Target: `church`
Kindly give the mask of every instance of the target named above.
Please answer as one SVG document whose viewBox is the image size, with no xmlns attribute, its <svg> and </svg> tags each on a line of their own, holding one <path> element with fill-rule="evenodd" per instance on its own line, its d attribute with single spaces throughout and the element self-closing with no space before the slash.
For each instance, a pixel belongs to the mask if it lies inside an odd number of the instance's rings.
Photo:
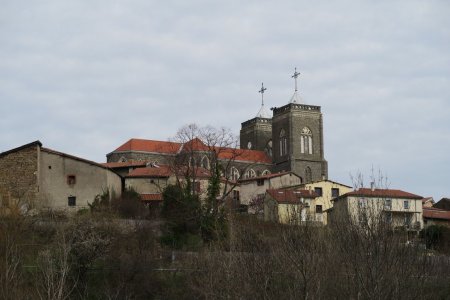
<svg viewBox="0 0 450 300">
<path fill-rule="evenodd" d="M 263 84 L 260 91 L 262 100 L 261 106 L 256 116 L 242 123 L 240 133 L 240 149 L 225 149 L 225 152 L 238 151 L 228 171 L 227 177 L 234 180 L 263 176 L 271 173 L 292 172 L 299 176 L 303 183 L 328 179 L 328 166 L 324 156 L 323 125 L 323 119 L 320 106 L 304 104 L 297 87 L 297 79 L 300 74 L 296 69 L 292 77 L 295 81 L 295 92 L 285 106 L 271 108 L 268 112 L 264 104 L 264 93 L 266 89 Z M 197 163 L 203 167 L 208 168 L 208 157 L 200 154 L 205 152 L 205 145 L 200 141 L 191 141 L 184 143 L 136 139 L 131 139 L 107 155 L 107 165 L 123 175 L 133 163 L 145 161 L 160 164 L 167 164 L 170 159 L 180 153 L 189 143 L 190 149 L 199 153 Z M 221 158 L 219 153 L 219 159 L 226 160 L 230 155 L 225 155 Z"/>
</svg>

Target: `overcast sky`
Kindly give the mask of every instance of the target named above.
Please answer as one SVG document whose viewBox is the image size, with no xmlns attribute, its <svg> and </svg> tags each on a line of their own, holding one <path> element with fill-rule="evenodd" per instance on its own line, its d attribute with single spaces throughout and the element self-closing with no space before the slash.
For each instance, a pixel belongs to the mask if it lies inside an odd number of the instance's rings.
<svg viewBox="0 0 450 300">
<path fill-rule="evenodd" d="M 187 123 L 229 128 L 238 135 L 241 122 L 254 117 L 260 108 L 259 89 L 262 81 L 267 88 L 265 99 L 267 107 L 286 105 L 294 91 L 292 75 L 296 66 L 300 72 L 299 88 L 305 103 L 321 106 L 324 117 L 325 156 L 329 163 L 329 179 L 352 185 L 349 173 L 363 172 L 367 179 L 372 166 L 386 173 L 391 187 L 439 199 L 450 194 L 450 1 L 391 1 L 222 1 L 174 0 L 158 1 L 140 0 L 116 1 L 112 0 L 66 1 L 31 0 L 27 1 L 0 0 L 0 152 L 39 139 L 46 147 L 100 162 L 106 161 L 105 155 L 131 138 L 166 140 Z"/>
</svg>

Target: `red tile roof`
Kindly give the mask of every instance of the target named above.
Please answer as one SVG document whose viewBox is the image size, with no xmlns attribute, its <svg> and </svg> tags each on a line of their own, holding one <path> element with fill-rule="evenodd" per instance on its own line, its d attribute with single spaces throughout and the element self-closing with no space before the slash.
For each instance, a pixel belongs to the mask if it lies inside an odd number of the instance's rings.
<svg viewBox="0 0 450 300">
<path fill-rule="evenodd" d="M 169 166 L 165 165 L 161 165 L 157 167 L 151 167 L 137 168 L 133 170 L 127 175 L 124 177 L 131 178 L 137 178 L 142 177 L 140 178 L 151 177 L 170 177 L 173 173 L 173 172 Z"/>
<path fill-rule="evenodd" d="M 293 190 L 272 189 L 268 189 L 267 192 L 273 199 L 279 203 L 295 204 L 299 204 L 300 202 L 300 198 L 315 198 L 318 196 L 317 195 L 314 191 L 310 190 L 299 190 L 301 189 Z"/>
<path fill-rule="evenodd" d="M 161 193 L 153 193 L 151 194 L 140 194 L 141 198 L 141 201 L 148 202 L 159 201 L 163 201 L 163 198 Z"/>
<path fill-rule="evenodd" d="M 423 208 L 423 217 L 425 218 L 434 219 L 438 219 L 449 220 L 450 222 L 450 211 L 445 210 L 441 209 L 433 208 Z"/>
<path fill-rule="evenodd" d="M 118 162 L 102 163 L 103 166 L 110 168 L 120 168 L 137 167 L 141 167 L 146 166 L 146 162 L 140 161 L 128 161 L 126 162 Z"/>
<path fill-rule="evenodd" d="M 220 148 L 218 155 L 219 159 L 229 160 L 228 159 L 237 161 L 250 162 L 255 162 L 271 164 L 273 159 L 269 156 L 263 151 L 251 150 L 244 149 L 224 148 Z"/>
<path fill-rule="evenodd" d="M 131 139 L 117 149 L 113 152 L 134 151 L 139 151 L 159 153 L 174 154 L 178 152 L 182 144 L 179 143 L 164 141 L 147 140 L 141 139 Z"/>
<path fill-rule="evenodd" d="M 383 197 L 398 198 L 417 199 L 421 199 L 424 197 L 410 193 L 404 191 L 392 189 L 376 189 L 372 191 L 371 189 L 367 188 L 360 188 L 360 189 L 345 194 L 338 198 L 341 198 L 347 196 L 352 196 L 373 197 Z"/>
<path fill-rule="evenodd" d="M 250 162 L 255 162 L 271 164 L 273 160 L 263 151 L 241 149 L 222 147 L 209 147 L 203 143 L 200 139 L 195 138 L 183 144 L 175 142 L 160 141 L 139 139 L 131 139 L 112 152 L 140 151 L 147 152 L 167 154 L 175 154 L 182 149 L 186 151 L 208 151 L 214 148 L 218 155 L 219 159 L 227 160 L 229 159 L 237 161 Z"/>
</svg>

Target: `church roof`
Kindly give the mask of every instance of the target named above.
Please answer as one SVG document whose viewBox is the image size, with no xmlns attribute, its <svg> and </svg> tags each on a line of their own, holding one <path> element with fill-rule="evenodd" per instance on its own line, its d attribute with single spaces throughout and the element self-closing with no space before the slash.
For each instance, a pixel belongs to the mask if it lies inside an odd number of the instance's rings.
<svg viewBox="0 0 450 300">
<path fill-rule="evenodd" d="M 206 146 L 199 138 L 195 138 L 184 144 L 173 142 L 138 139 L 131 139 L 112 152 L 118 152 L 137 151 L 166 154 L 175 154 L 181 150 L 194 151 L 209 151 L 210 147 Z M 218 154 L 219 159 L 228 160 L 228 159 L 232 160 L 245 162 L 268 163 L 268 164 L 272 163 L 272 159 L 263 151 L 242 149 L 226 147 L 219 147 L 215 148 L 211 147 L 211 151 L 213 148 Z"/>
<path fill-rule="evenodd" d="M 125 143 L 115 150 L 113 151 L 116 152 L 135 151 L 152 152 L 159 153 L 174 154 L 178 152 L 182 144 L 180 143 L 164 141 L 160 141 L 140 139 L 131 139 Z"/>
<path fill-rule="evenodd" d="M 262 105 L 256 116 L 258 118 L 269 118 L 270 120 L 271 116 L 270 114 L 267 110 L 264 105 Z"/>
<path fill-rule="evenodd" d="M 289 103 L 300 104 L 304 101 L 303 100 L 300 96 L 297 91 L 295 91 L 289 102 Z"/>
</svg>

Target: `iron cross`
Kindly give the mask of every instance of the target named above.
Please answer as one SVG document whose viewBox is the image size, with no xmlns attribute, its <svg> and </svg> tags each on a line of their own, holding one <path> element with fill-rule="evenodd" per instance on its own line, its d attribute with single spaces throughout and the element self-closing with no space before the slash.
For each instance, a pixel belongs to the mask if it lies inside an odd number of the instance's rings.
<svg viewBox="0 0 450 300">
<path fill-rule="evenodd" d="M 262 105 L 264 105 L 264 100 L 263 96 L 266 89 L 267 91 L 267 88 L 265 88 L 262 82 L 262 86 L 260 90 L 259 89 L 259 93 L 261 93 L 262 97 Z"/>
<path fill-rule="evenodd" d="M 295 80 L 295 89 L 296 93 L 298 91 L 297 84 L 297 79 L 300 74 L 300 72 L 297 72 L 296 68 L 295 67 L 295 71 L 293 75 L 292 74 L 292 78 L 296 79 Z"/>
</svg>

